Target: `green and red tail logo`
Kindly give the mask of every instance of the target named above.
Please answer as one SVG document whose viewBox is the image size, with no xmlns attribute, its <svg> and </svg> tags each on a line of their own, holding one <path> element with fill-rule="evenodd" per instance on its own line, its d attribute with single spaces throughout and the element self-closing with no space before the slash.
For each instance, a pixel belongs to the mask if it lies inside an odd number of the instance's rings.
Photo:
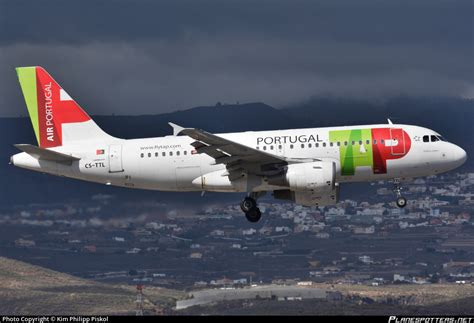
<svg viewBox="0 0 474 323">
<path fill-rule="evenodd" d="M 62 124 L 84 122 L 91 119 L 81 108 L 59 85 L 42 67 L 20 67 L 16 69 L 29 114 L 39 146 L 46 148 L 60 146 L 62 145 Z"/>
</svg>

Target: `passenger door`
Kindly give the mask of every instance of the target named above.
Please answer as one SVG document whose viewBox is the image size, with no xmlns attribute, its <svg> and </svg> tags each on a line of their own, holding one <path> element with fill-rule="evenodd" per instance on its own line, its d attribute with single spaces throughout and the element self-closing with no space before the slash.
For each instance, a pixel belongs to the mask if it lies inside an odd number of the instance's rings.
<svg viewBox="0 0 474 323">
<path fill-rule="evenodd" d="M 118 172 L 122 172 L 124 171 L 122 163 L 122 145 L 110 145 L 109 148 L 109 172 L 112 173 Z"/>
<path fill-rule="evenodd" d="M 390 128 L 391 144 L 390 143 L 391 150 L 391 154 L 395 156 L 398 155 L 405 155 L 406 151 L 404 133 L 403 129 L 398 129 Z"/>
</svg>

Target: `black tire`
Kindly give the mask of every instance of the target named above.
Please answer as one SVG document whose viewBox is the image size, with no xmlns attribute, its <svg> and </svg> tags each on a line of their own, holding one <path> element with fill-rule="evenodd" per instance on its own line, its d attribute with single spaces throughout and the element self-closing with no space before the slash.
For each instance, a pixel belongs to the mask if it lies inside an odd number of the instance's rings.
<svg viewBox="0 0 474 323">
<path fill-rule="evenodd" d="M 246 197 L 241 203 L 240 205 L 241 209 L 244 213 L 251 212 L 249 211 L 257 207 L 257 203 L 256 203 L 255 199 L 254 199 L 250 197 Z"/>
<path fill-rule="evenodd" d="M 397 206 L 400 208 L 402 208 L 406 206 L 407 202 L 406 198 L 402 197 L 398 197 L 396 201 Z"/>
<path fill-rule="evenodd" d="M 245 215 L 248 221 L 254 223 L 259 221 L 261 217 L 261 212 L 259 208 L 254 208 L 247 212 L 246 211 Z"/>
</svg>

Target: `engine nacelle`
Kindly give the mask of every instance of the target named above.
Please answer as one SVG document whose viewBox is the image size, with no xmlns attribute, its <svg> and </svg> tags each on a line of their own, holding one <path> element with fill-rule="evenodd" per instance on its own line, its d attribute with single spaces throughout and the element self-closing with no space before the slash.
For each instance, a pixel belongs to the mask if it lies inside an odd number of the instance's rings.
<svg viewBox="0 0 474 323">
<path fill-rule="evenodd" d="M 334 190 L 336 178 L 336 166 L 334 162 L 318 161 L 319 162 L 297 163 L 288 165 L 284 174 L 277 177 L 267 179 L 269 184 L 288 187 L 292 191 L 329 191 Z"/>
<path fill-rule="evenodd" d="M 339 199 L 339 186 L 336 182 L 336 164 L 333 162 L 323 161 L 315 162 L 292 164 L 288 165 L 284 175 L 268 180 L 269 184 L 289 187 L 285 190 L 274 190 L 274 198 L 279 199 L 289 200 L 301 205 L 308 206 L 319 206 L 332 205 L 337 203 Z"/>
<path fill-rule="evenodd" d="M 336 182 L 334 189 L 329 190 L 311 191 L 301 191 L 281 190 L 277 190 L 273 192 L 274 198 L 292 201 L 297 204 L 308 206 L 321 206 L 332 205 L 336 204 L 339 200 L 339 186 Z"/>
</svg>

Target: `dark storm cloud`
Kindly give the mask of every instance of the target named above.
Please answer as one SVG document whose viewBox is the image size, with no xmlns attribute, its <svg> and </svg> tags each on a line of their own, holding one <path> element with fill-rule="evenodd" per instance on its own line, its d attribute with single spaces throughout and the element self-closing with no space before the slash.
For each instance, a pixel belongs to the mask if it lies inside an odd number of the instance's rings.
<svg viewBox="0 0 474 323">
<path fill-rule="evenodd" d="M 474 97 L 472 6 L 471 1 L 329 1 L 325 3 L 313 1 L 94 1 L 16 1 L 0 1 L 0 115 L 18 115 L 24 109 L 13 67 L 24 65 L 44 65 L 68 92 L 92 113 L 105 114 L 156 113 L 216 102 L 261 101 L 276 105 L 282 105 L 320 95 L 366 98 L 404 95 L 423 96 L 440 95 Z"/>
</svg>

